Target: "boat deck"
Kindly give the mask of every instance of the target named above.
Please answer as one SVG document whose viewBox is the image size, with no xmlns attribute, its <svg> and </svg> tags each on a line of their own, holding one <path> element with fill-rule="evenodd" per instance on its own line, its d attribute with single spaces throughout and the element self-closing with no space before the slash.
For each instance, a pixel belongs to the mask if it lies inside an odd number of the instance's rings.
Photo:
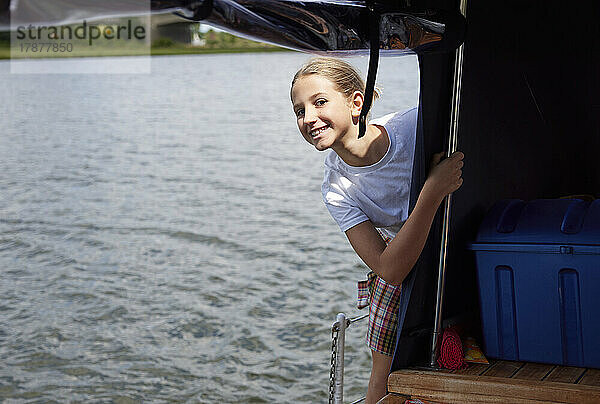
<svg viewBox="0 0 600 404">
<path fill-rule="evenodd" d="M 535 363 L 498 360 L 491 360 L 489 365 L 481 364 L 470 364 L 467 369 L 454 371 L 448 370 L 431 370 L 412 368 L 395 371 L 388 377 L 388 389 L 390 393 L 378 403 L 382 404 L 403 404 L 406 399 L 417 398 L 432 403 L 511 403 L 515 404 L 552 403 L 600 403 L 600 369 L 591 369 Z"/>
</svg>

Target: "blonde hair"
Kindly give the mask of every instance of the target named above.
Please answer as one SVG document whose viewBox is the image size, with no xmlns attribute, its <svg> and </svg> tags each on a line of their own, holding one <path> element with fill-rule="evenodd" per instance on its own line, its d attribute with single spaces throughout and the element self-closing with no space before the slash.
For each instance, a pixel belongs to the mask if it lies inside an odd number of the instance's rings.
<svg viewBox="0 0 600 404">
<path fill-rule="evenodd" d="M 327 57 L 318 57 L 310 60 L 299 69 L 294 76 L 291 85 L 291 90 L 297 80 L 305 76 L 316 74 L 320 75 L 330 80 L 335 86 L 338 91 L 350 99 L 355 91 L 360 91 L 364 96 L 365 92 L 365 84 L 358 71 L 353 66 L 346 62 L 339 59 Z M 379 98 L 380 94 L 380 90 L 376 87 L 373 95 L 373 99 Z"/>
</svg>

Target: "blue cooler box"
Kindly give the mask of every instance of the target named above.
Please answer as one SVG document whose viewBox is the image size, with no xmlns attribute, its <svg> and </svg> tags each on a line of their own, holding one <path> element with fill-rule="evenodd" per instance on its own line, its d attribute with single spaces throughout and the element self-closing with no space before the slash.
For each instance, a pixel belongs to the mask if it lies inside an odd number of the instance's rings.
<svg viewBox="0 0 600 404">
<path fill-rule="evenodd" d="M 587 367 L 600 367 L 600 200 L 588 202 L 577 199 L 545 199 L 526 202 L 519 200 L 506 200 L 498 202 L 486 216 L 479 230 L 476 243 L 471 245 L 476 258 L 485 353 L 490 357 L 511 360 L 517 360 Z"/>
</svg>

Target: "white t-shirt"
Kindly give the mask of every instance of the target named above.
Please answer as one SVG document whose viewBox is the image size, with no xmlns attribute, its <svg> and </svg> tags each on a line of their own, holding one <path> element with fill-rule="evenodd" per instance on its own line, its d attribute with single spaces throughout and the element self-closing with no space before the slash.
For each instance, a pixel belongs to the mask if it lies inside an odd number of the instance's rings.
<svg viewBox="0 0 600 404">
<path fill-rule="evenodd" d="M 324 201 L 330 213 L 343 232 L 360 223 L 370 220 L 376 228 L 389 237 L 394 237 L 408 217 L 410 193 L 415 146 L 418 107 L 406 111 L 393 113 L 369 122 L 384 127 L 388 134 L 390 142 L 387 152 L 381 160 L 371 166 L 357 167 L 348 165 L 332 150 L 325 159 L 325 170 L 322 191 Z"/>
</svg>

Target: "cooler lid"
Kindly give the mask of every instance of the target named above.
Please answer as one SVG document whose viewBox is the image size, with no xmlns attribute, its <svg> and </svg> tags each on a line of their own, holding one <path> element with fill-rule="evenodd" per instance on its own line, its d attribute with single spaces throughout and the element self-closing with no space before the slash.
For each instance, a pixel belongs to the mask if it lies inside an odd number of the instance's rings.
<svg viewBox="0 0 600 404">
<path fill-rule="evenodd" d="M 600 255 L 600 245 L 576 245 L 570 244 L 566 245 L 562 244 L 523 244 L 501 243 L 473 243 L 469 245 L 469 249 L 475 251 L 496 252 L 500 252 L 504 253 L 509 252 L 544 254 L 579 255 Z"/>
<path fill-rule="evenodd" d="M 590 202 L 577 199 L 540 199 L 527 202 L 517 199 L 508 199 L 497 202 L 488 213 L 479 228 L 476 243 L 547 244 L 559 244 L 600 245 L 600 199 Z"/>
</svg>

